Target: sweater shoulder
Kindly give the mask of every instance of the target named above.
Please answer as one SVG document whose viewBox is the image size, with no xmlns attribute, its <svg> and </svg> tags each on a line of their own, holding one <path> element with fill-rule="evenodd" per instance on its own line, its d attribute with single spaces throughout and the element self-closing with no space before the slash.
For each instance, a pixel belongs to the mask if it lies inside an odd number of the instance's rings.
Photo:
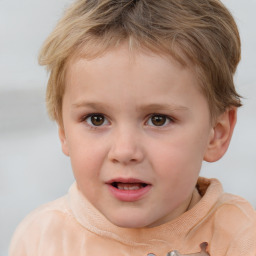
<svg viewBox="0 0 256 256">
<path fill-rule="evenodd" d="M 37 208 L 28 214 L 19 225 L 18 229 L 22 227 L 22 226 L 26 227 L 30 227 L 34 225 L 42 225 L 43 227 L 43 222 L 46 221 L 46 222 L 60 220 L 66 216 L 70 214 L 70 212 L 67 201 L 67 197 L 65 196 L 55 200 L 42 205 Z"/>
<path fill-rule="evenodd" d="M 226 217 L 231 217 L 231 215 L 237 215 L 237 217 L 241 218 L 250 222 L 255 222 L 256 220 L 256 212 L 252 205 L 245 199 L 239 196 L 231 194 L 226 193 L 222 193 L 224 194 L 219 198 L 219 200 L 217 204 L 217 211 L 221 216 Z"/>
<path fill-rule="evenodd" d="M 214 230 L 212 239 L 211 246 L 219 249 L 219 251 L 221 247 L 227 253 L 224 255 L 249 255 L 256 256 L 256 213 L 251 204 L 246 200 L 238 196 L 230 194 L 224 193 L 220 198 L 215 209 L 213 227 Z"/>
<path fill-rule="evenodd" d="M 34 210 L 26 216 L 22 222 L 17 227 L 12 238 L 9 250 L 9 255 L 14 256 L 33 255 L 38 248 L 40 248 L 40 244 L 43 244 L 42 241 L 60 239 L 61 235 L 60 232 L 64 229 L 62 228 L 68 229 L 69 224 L 74 222 L 72 221 L 66 221 L 73 218 L 70 210 L 68 206 L 67 197 L 65 196 L 53 201 L 45 204 L 41 206 Z"/>
</svg>

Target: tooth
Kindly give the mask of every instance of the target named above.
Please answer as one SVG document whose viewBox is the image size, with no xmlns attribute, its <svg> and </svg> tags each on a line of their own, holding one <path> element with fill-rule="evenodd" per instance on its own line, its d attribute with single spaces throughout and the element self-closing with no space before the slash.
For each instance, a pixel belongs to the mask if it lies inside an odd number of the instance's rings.
<svg viewBox="0 0 256 256">
<path fill-rule="evenodd" d="M 127 191 L 128 190 L 137 190 L 141 188 L 142 187 L 138 185 L 134 185 L 130 184 L 131 185 L 127 184 L 120 184 L 122 183 L 118 184 L 117 183 L 117 187 L 118 189 Z"/>
<path fill-rule="evenodd" d="M 123 190 L 124 188 L 125 187 L 121 184 L 117 184 L 118 189 Z"/>
</svg>

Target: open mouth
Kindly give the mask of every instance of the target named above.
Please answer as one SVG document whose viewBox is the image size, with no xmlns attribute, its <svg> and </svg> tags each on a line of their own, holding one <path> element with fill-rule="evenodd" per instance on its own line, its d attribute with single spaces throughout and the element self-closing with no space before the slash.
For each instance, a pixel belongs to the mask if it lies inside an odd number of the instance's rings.
<svg viewBox="0 0 256 256">
<path fill-rule="evenodd" d="M 112 186 L 120 190 L 127 190 L 125 191 L 132 190 L 138 190 L 146 187 L 147 186 L 149 185 L 145 183 L 130 183 L 116 182 L 112 182 L 111 185 Z"/>
<path fill-rule="evenodd" d="M 117 199 L 121 201 L 128 202 L 133 202 L 141 199 L 146 197 L 151 189 L 152 185 L 141 180 L 130 178 L 131 179 L 121 178 L 117 178 L 107 182 L 107 183 L 109 187 L 111 194 Z"/>
</svg>

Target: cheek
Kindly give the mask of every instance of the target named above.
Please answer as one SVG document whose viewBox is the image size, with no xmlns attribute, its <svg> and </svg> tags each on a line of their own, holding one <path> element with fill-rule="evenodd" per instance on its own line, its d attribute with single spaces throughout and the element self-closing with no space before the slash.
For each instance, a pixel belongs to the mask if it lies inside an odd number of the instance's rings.
<svg viewBox="0 0 256 256">
<path fill-rule="evenodd" d="M 169 195 L 172 194 L 172 201 L 173 207 L 177 207 L 177 205 L 186 200 L 191 194 L 194 189 L 200 172 L 202 161 L 203 155 L 202 151 L 202 147 L 195 147 L 194 142 L 186 140 L 182 143 L 178 140 L 176 141 L 172 141 L 168 143 L 161 147 L 155 148 L 155 152 L 154 157 L 155 161 L 153 162 L 158 181 L 161 186 L 161 188 L 163 195 L 166 205 L 170 204 L 170 199 Z"/>
<path fill-rule="evenodd" d="M 204 139 L 200 136 L 196 134 L 182 133 L 182 136 L 178 135 L 172 137 L 156 143 L 150 147 L 151 149 L 149 158 L 154 159 L 151 163 L 153 165 L 154 169 L 158 171 L 158 175 L 162 176 L 163 178 L 167 176 L 175 176 L 182 178 L 189 176 L 198 175 L 200 170 L 203 159 L 206 146 L 206 139 Z"/>
<path fill-rule="evenodd" d="M 78 179 L 87 180 L 99 175 L 100 169 L 102 168 L 100 168 L 106 156 L 105 150 L 103 146 L 96 142 L 85 138 L 81 139 L 81 137 L 77 139 L 73 138 L 70 142 L 69 147 L 69 153 L 73 171 L 75 175 Z"/>
<path fill-rule="evenodd" d="M 154 146 L 154 148 L 151 152 L 152 159 L 155 159 L 156 167 L 158 166 L 167 167 L 167 168 L 172 166 L 181 167 L 188 165 L 192 166 L 201 162 L 203 155 L 203 147 L 202 147 L 195 143 L 190 143 L 187 141 L 181 143 L 177 141 L 170 141 L 168 144 L 168 141 L 158 146 Z"/>
<path fill-rule="evenodd" d="M 76 147 L 71 150 L 70 155 L 72 169 L 75 179 L 80 190 L 88 199 L 92 203 L 98 200 L 99 193 L 96 191 L 99 187 L 99 183 L 101 182 L 100 175 L 101 175 L 100 171 L 102 166 L 102 160 L 100 156 L 100 152 L 96 149 L 88 146 L 89 145 L 81 145 L 78 147 Z"/>
</svg>

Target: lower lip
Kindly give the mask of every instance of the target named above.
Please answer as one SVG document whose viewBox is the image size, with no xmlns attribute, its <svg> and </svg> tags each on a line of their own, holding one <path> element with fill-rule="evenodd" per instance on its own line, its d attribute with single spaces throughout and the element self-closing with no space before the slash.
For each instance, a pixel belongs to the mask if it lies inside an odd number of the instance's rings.
<svg viewBox="0 0 256 256">
<path fill-rule="evenodd" d="M 121 190 L 109 184 L 108 185 L 109 189 L 112 195 L 116 198 L 121 201 L 128 202 L 132 202 L 137 201 L 143 198 L 150 190 L 152 186 L 150 185 L 146 185 L 148 186 L 135 190 Z"/>
</svg>

